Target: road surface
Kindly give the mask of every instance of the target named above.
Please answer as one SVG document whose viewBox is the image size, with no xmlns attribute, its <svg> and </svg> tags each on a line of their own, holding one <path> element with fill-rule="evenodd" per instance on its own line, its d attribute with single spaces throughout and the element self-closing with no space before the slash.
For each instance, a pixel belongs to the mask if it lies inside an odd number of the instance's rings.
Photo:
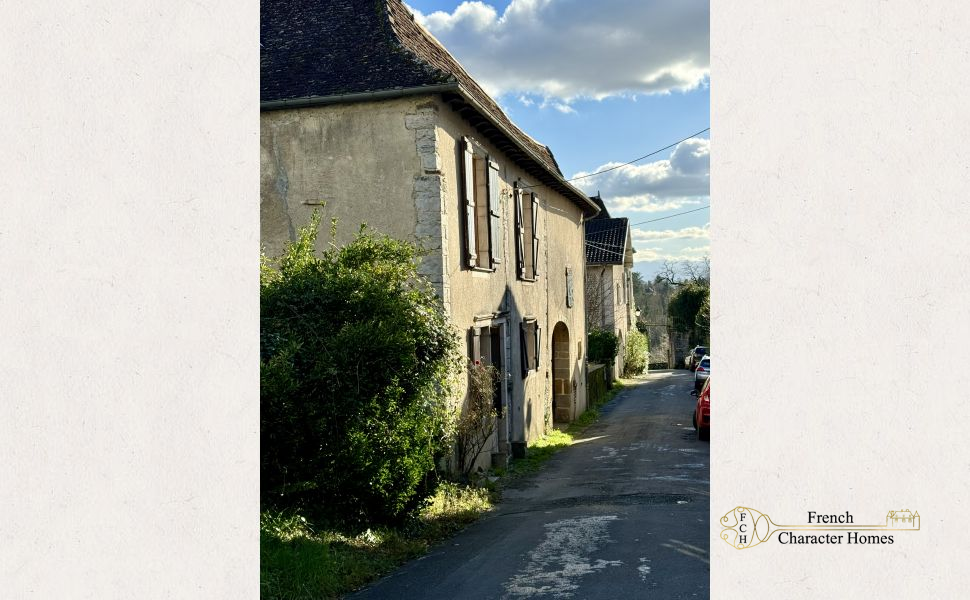
<svg viewBox="0 0 970 600">
<path fill-rule="evenodd" d="M 560 598 L 593 599 L 640 598 L 709 598 L 709 591 L 709 443 L 697 441 L 691 422 L 693 405 L 691 372 L 674 370 L 650 373 L 601 409 L 602 417 L 571 446 L 556 454 L 538 475 L 514 483 L 506 489 L 496 511 L 429 553 L 355 595 L 357 599 L 409 599 L 450 600 Z"/>
</svg>

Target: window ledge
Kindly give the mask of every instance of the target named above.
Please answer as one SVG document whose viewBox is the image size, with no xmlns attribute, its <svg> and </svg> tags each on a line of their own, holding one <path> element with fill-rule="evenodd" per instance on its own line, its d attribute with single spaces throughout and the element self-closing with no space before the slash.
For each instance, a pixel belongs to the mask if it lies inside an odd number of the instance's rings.
<svg viewBox="0 0 970 600">
<path fill-rule="evenodd" d="M 467 270 L 478 272 L 489 273 L 493 273 L 497 270 L 492 268 L 476 267 L 471 267 Z"/>
</svg>

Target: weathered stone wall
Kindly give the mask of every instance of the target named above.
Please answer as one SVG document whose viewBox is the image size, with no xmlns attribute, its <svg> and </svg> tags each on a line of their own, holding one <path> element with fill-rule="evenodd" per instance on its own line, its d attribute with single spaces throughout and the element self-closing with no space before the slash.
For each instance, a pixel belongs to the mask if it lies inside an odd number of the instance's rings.
<svg viewBox="0 0 970 600">
<path fill-rule="evenodd" d="M 314 209 L 322 211 L 323 221 L 317 247 L 321 249 L 329 243 L 329 224 L 332 217 L 338 220 L 336 243 L 349 242 L 364 223 L 373 230 L 417 243 L 427 251 L 420 268 L 447 304 L 450 296 L 445 278 L 447 257 L 441 252 L 448 236 L 441 215 L 442 174 L 438 150 L 436 121 L 437 105 L 428 96 L 390 100 L 261 112 L 261 243 L 270 257 L 278 256 L 287 242 L 295 239 L 296 231 L 308 222 Z"/>
</svg>

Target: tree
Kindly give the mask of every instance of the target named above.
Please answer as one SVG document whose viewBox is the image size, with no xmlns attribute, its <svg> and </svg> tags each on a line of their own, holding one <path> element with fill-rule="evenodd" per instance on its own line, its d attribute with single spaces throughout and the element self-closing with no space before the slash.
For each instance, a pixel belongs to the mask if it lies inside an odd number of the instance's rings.
<svg viewBox="0 0 970 600">
<path fill-rule="evenodd" d="M 608 365 L 612 369 L 620 349 L 619 337 L 613 331 L 599 328 L 595 328 L 588 331 L 588 357 L 591 362 Z"/>
<path fill-rule="evenodd" d="M 695 318 L 695 326 L 700 338 L 705 344 L 709 344 L 710 336 L 710 301 L 709 290 Z"/>
<path fill-rule="evenodd" d="M 447 398 L 458 367 L 457 338 L 431 288 L 416 274 L 416 249 L 410 244 L 361 230 L 353 241 L 340 249 L 333 245 L 319 257 L 313 254 L 319 221 L 317 214 L 278 260 L 278 269 L 264 262 L 261 272 L 261 482 L 263 502 L 277 508 L 302 507 L 306 512 L 330 520 L 348 522 L 397 520 L 418 504 L 420 487 L 435 467 L 436 458 L 449 451 Z"/>
<path fill-rule="evenodd" d="M 668 311 L 672 326 L 676 331 L 689 334 L 690 343 L 706 343 L 708 338 L 702 335 L 696 326 L 697 315 L 706 301 L 709 305 L 709 288 L 703 281 L 691 281 L 681 285 L 669 302 Z"/>
<path fill-rule="evenodd" d="M 625 344 L 624 355 L 624 376 L 638 375 L 644 372 L 648 365 L 648 360 L 649 352 L 647 336 L 637 330 L 631 330 L 628 334 Z"/>
</svg>

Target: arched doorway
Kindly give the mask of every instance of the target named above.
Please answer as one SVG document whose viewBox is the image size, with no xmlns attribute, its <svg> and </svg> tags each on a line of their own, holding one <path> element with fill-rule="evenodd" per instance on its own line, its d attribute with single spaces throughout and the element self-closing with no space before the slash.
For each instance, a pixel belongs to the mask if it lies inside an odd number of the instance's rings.
<svg viewBox="0 0 970 600">
<path fill-rule="evenodd" d="M 554 328 L 552 338 L 553 398 L 553 413 L 555 422 L 570 422 L 573 418 L 574 392 L 572 378 L 569 332 L 567 326 L 560 321 Z"/>
</svg>

